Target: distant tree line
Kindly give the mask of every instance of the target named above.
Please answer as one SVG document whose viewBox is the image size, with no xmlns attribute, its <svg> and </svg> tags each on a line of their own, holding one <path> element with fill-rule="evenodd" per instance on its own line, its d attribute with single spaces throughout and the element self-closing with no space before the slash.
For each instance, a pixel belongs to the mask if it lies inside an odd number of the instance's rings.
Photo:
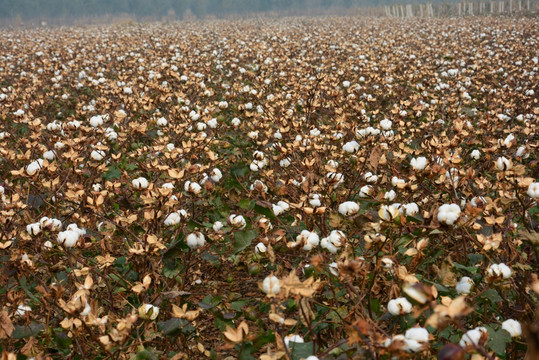
<svg viewBox="0 0 539 360">
<path fill-rule="evenodd" d="M 213 16 L 220 18 L 232 15 L 275 11 L 282 12 L 290 11 L 300 13 L 306 10 L 324 10 L 332 8 L 341 9 L 386 5 L 396 2 L 396 0 L 249 0 L 0 0 L 0 19 L 13 19 L 17 18 L 23 20 L 55 18 L 74 18 L 126 14 L 138 17 L 160 17 L 172 14 L 181 19 L 184 15 L 190 13 L 198 17 Z"/>
</svg>

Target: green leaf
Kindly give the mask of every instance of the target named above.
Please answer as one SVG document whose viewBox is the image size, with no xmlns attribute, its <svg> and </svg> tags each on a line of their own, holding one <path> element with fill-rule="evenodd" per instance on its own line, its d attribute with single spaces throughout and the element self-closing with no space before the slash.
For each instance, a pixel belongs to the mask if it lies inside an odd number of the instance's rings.
<svg viewBox="0 0 539 360">
<path fill-rule="evenodd" d="M 249 246 L 251 245 L 253 239 L 254 240 L 258 235 L 258 231 L 256 230 L 246 230 L 242 231 L 238 231 L 234 233 L 234 254 L 238 254 Z"/>
<path fill-rule="evenodd" d="M 460 270 L 464 270 L 472 274 L 474 274 L 480 269 L 474 266 L 468 266 L 462 265 L 458 263 L 454 262 L 453 264 L 455 267 L 456 268 Z"/>
<path fill-rule="evenodd" d="M 195 331 L 194 326 L 193 328 L 186 319 L 173 318 L 166 321 L 161 321 L 157 323 L 159 329 L 164 335 L 169 336 L 178 336 L 180 333 L 189 334 Z"/>
<path fill-rule="evenodd" d="M 232 309 L 239 312 L 240 311 L 242 311 L 242 309 L 247 303 L 247 301 L 245 300 L 239 300 L 241 301 L 236 301 L 231 303 L 230 306 Z"/>
<path fill-rule="evenodd" d="M 16 325 L 14 326 L 14 330 L 11 336 L 15 339 L 19 339 L 31 337 L 36 337 L 39 333 L 45 329 L 45 325 L 44 324 L 40 324 L 33 321 L 28 325 L 20 326 L 21 325 Z"/>
<path fill-rule="evenodd" d="M 107 170 L 108 171 L 101 176 L 107 180 L 111 180 L 118 179 L 121 177 L 122 173 L 116 166 L 113 165 Z"/>
<path fill-rule="evenodd" d="M 482 297 L 487 299 L 493 303 L 494 304 L 501 302 L 503 300 L 501 297 L 495 289 L 489 289 L 483 293 Z"/>
<path fill-rule="evenodd" d="M 500 329 L 497 331 L 493 329 L 493 328 L 489 326 L 484 326 L 487 328 L 489 335 L 488 341 L 488 345 L 491 349 L 495 351 L 498 356 L 504 356 L 506 349 L 506 344 L 512 341 L 511 335 L 506 330 Z"/>
<path fill-rule="evenodd" d="M 312 342 L 300 343 L 293 342 L 289 342 L 289 347 L 291 352 L 292 358 L 292 360 L 299 360 L 304 359 L 312 355 L 313 355 L 313 344 Z"/>
</svg>

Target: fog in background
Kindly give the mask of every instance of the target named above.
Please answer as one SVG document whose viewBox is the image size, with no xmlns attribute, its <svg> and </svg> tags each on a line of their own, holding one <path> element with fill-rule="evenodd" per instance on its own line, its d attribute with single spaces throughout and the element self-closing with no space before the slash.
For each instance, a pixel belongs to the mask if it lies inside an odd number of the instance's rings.
<svg viewBox="0 0 539 360">
<path fill-rule="evenodd" d="M 349 9 L 380 6 L 398 2 L 398 0 L 0 0 L 0 22 L 9 22 L 13 24 L 32 21 L 63 20 L 69 22 L 78 19 L 96 19 L 106 17 L 119 17 L 130 18 L 134 20 L 168 20 L 202 18 L 225 18 L 237 16 L 247 16 L 263 13 L 272 13 L 284 15 L 297 15 L 327 12 L 345 12 Z"/>
</svg>

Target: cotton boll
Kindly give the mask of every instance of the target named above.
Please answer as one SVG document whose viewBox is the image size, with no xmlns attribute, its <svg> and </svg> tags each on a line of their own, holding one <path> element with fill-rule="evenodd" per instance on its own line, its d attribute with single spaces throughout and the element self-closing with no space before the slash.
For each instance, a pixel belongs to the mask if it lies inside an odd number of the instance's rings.
<svg viewBox="0 0 539 360">
<path fill-rule="evenodd" d="M 104 151 L 100 150 L 93 150 L 90 155 L 93 160 L 97 161 L 101 161 L 105 156 L 106 155 Z"/>
<path fill-rule="evenodd" d="M 424 170 L 427 164 L 427 159 L 424 157 L 418 157 L 416 158 L 412 158 L 411 163 L 412 168 L 419 171 Z"/>
<path fill-rule="evenodd" d="M 26 167 L 26 171 L 28 175 L 32 176 L 39 172 L 43 166 L 44 161 L 43 159 L 39 159 L 37 160 L 32 162 Z"/>
<path fill-rule="evenodd" d="M 276 276 L 272 275 L 268 276 L 263 280 L 262 287 L 263 292 L 269 296 L 273 296 L 277 295 L 280 291 L 280 281 Z"/>
<path fill-rule="evenodd" d="M 292 347 L 293 349 L 294 345 L 293 343 L 304 343 L 304 339 L 300 335 L 294 334 L 290 334 L 292 335 L 287 335 L 284 339 L 285 346 L 290 349 Z"/>
<path fill-rule="evenodd" d="M 49 150 L 43 153 L 43 158 L 49 161 L 50 161 L 54 160 L 55 156 L 55 153 L 53 151 Z"/>
<path fill-rule="evenodd" d="M 307 230 L 303 230 L 296 238 L 296 244 L 304 244 L 303 249 L 303 250 L 308 251 L 313 250 L 311 249 L 319 245 L 320 241 L 318 234 L 317 235 L 314 231 L 312 232 Z"/>
<path fill-rule="evenodd" d="M 361 187 L 358 196 L 363 198 L 367 197 L 371 194 L 373 190 L 372 186 L 368 185 L 364 185 L 366 186 Z"/>
<path fill-rule="evenodd" d="M 378 214 L 381 220 L 388 221 L 393 221 L 399 214 L 399 209 L 393 206 L 383 205 L 379 208 Z"/>
<path fill-rule="evenodd" d="M 402 206 L 403 210 L 404 209 L 406 217 L 407 216 L 413 216 L 419 213 L 419 208 L 417 204 L 415 203 L 409 203 Z"/>
<path fill-rule="evenodd" d="M 508 319 L 502 323 L 502 329 L 506 330 L 511 336 L 512 337 L 518 337 L 522 335 L 522 328 L 520 322 L 517 321 L 513 319 Z"/>
<path fill-rule="evenodd" d="M 355 141 L 351 141 L 346 143 L 345 143 L 343 147 L 343 150 L 348 153 L 356 153 L 360 148 L 360 144 Z"/>
<path fill-rule="evenodd" d="M 538 199 L 539 197 L 539 182 L 532 182 L 528 187 L 527 191 L 527 195 L 531 197 L 531 198 Z"/>
<path fill-rule="evenodd" d="M 429 335 L 427 330 L 423 328 L 411 328 L 406 331 L 405 336 L 405 341 L 406 343 L 405 350 L 411 352 L 418 352 L 422 350 L 428 344 L 429 340 Z"/>
<path fill-rule="evenodd" d="M 210 119 L 207 123 L 207 124 L 210 128 L 215 129 L 217 127 L 218 123 L 217 119 L 215 118 Z"/>
<path fill-rule="evenodd" d="M 494 264 L 490 265 L 487 269 L 487 273 L 490 277 L 494 277 L 506 279 L 510 278 L 512 274 L 512 270 L 506 264 L 502 263 L 498 264 Z"/>
<path fill-rule="evenodd" d="M 456 285 L 456 291 L 460 294 L 468 294 L 470 293 L 472 288 L 473 288 L 474 283 L 472 279 L 466 276 L 465 276 L 460 279 Z"/>
<path fill-rule="evenodd" d="M 459 206 L 455 204 L 444 204 L 438 209 L 438 213 L 437 218 L 439 222 L 445 224 L 449 225 L 453 225 L 457 220 L 460 216 L 461 211 Z"/>
<path fill-rule="evenodd" d="M 389 200 L 387 201 L 392 201 L 394 200 L 396 196 L 396 192 L 394 190 L 390 190 L 384 194 L 384 199 Z"/>
<path fill-rule="evenodd" d="M 210 173 L 210 178 L 211 178 L 213 182 L 217 183 L 221 180 L 223 176 L 221 171 L 217 168 L 214 168 Z"/>
<path fill-rule="evenodd" d="M 378 176 L 374 174 L 370 173 L 372 172 L 368 172 L 364 175 L 364 179 L 369 183 L 376 183 L 378 179 Z"/>
<path fill-rule="evenodd" d="M 67 230 L 59 233 L 57 238 L 57 242 L 62 245 L 63 245 L 67 248 L 71 248 L 75 246 L 79 240 L 79 239 L 81 235 L 77 230 L 71 230 L 69 229 Z"/>
<path fill-rule="evenodd" d="M 90 125 L 95 128 L 100 126 L 103 125 L 103 118 L 101 115 L 97 115 L 90 118 Z"/>
<path fill-rule="evenodd" d="M 39 234 L 41 231 L 41 225 L 38 221 L 37 223 L 28 224 L 26 227 L 27 232 L 31 235 L 35 236 Z"/>
<path fill-rule="evenodd" d="M 405 180 L 399 178 L 395 176 L 393 176 L 391 181 L 393 186 L 397 186 L 399 184 L 405 184 Z"/>
<path fill-rule="evenodd" d="M 320 207 L 321 205 L 320 195 L 318 194 L 310 194 L 309 197 L 309 204 L 314 207 Z"/>
<path fill-rule="evenodd" d="M 285 211 L 282 207 L 278 206 L 280 205 L 272 204 L 272 210 L 275 216 L 279 216 L 281 214 L 285 212 Z"/>
<path fill-rule="evenodd" d="M 164 222 L 165 225 L 168 226 L 172 226 L 176 225 L 180 223 L 182 219 L 179 213 L 175 212 L 173 212 L 167 216 Z"/>
<path fill-rule="evenodd" d="M 266 246 L 263 242 L 259 242 L 255 247 L 255 253 L 259 254 L 260 253 L 265 253 L 267 251 L 267 247 Z"/>
<path fill-rule="evenodd" d="M 232 119 L 231 123 L 233 127 L 237 127 L 241 124 L 241 120 L 237 118 L 233 118 L 235 119 Z"/>
<path fill-rule="evenodd" d="M 281 160 L 280 159 L 279 165 L 284 168 L 288 167 L 288 165 L 289 167 L 291 163 L 289 159 L 290 158 L 285 158 Z"/>
<path fill-rule="evenodd" d="M 387 306 L 388 311 L 394 316 L 397 316 L 410 313 L 412 309 L 412 305 L 406 298 L 402 297 L 401 297 L 389 301 L 389 302 Z"/>
<path fill-rule="evenodd" d="M 15 314 L 15 315 L 20 317 L 25 315 L 27 312 L 31 312 L 32 311 L 31 307 L 22 304 L 18 306 L 16 311 Z"/>
<path fill-rule="evenodd" d="M 199 232 L 195 232 L 188 235 L 186 239 L 186 242 L 189 248 L 193 250 L 201 247 L 204 246 L 205 242 L 205 238 L 203 234 Z"/>
<path fill-rule="evenodd" d="M 220 221 L 217 221 L 212 225 L 212 229 L 216 232 L 217 232 L 223 228 L 224 224 Z"/>
<path fill-rule="evenodd" d="M 391 121 L 387 119 L 383 119 L 380 123 L 380 127 L 384 130 L 390 130 L 392 126 L 392 121 Z"/>
<path fill-rule="evenodd" d="M 496 162 L 496 166 L 499 171 L 506 171 L 511 170 L 512 166 L 512 161 L 502 156 L 503 157 L 499 157 Z"/>
<path fill-rule="evenodd" d="M 481 155 L 480 151 L 476 149 L 472 151 L 470 156 L 475 160 L 479 160 Z"/>
<path fill-rule="evenodd" d="M 470 346 L 479 345 L 482 338 L 488 338 L 488 332 L 486 328 L 482 327 L 476 327 L 476 328 L 468 331 L 463 335 L 459 343 L 460 346 L 464 348 L 468 346 Z"/>
<path fill-rule="evenodd" d="M 350 81 L 343 81 L 342 85 L 345 89 L 346 88 L 350 87 Z"/>
<path fill-rule="evenodd" d="M 156 123 L 158 124 L 156 125 L 163 127 L 167 126 L 168 122 L 164 117 L 162 117 L 158 119 Z"/>
<path fill-rule="evenodd" d="M 198 194 L 201 192 L 202 188 L 199 183 L 188 181 L 186 181 L 184 185 L 184 189 L 185 191 L 196 195 L 197 194 Z"/>
<path fill-rule="evenodd" d="M 233 226 L 240 229 L 244 229 L 246 226 L 246 221 L 242 215 L 231 214 L 228 219 L 228 222 Z"/>
<path fill-rule="evenodd" d="M 159 308 L 156 306 L 149 304 L 144 304 L 139 307 L 138 312 L 139 317 L 146 320 L 154 320 L 158 317 L 159 313 Z"/>
<path fill-rule="evenodd" d="M 346 201 L 346 202 L 340 204 L 338 210 L 339 213 L 345 216 L 349 216 L 357 214 L 359 210 L 359 206 L 360 205 L 355 202 L 350 201 Z"/>
<path fill-rule="evenodd" d="M 132 184 L 135 189 L 146 189 L 149 187 L 149 183 L 147 179 L 143 177 L 140 177 L 133 180 L 132 179 Z"/>
</svg>

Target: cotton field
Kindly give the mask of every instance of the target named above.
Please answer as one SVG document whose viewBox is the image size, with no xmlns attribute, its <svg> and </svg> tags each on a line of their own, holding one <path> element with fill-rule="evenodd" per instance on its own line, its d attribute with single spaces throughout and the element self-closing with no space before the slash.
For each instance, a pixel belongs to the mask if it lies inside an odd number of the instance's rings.
<svg viewBox="0 0 539 360">
<path fill-rule="evenodd" d="M 365 19 L 346 17 L 295 18 L 186 22 L 0 31 L 0 349 L 3 359 L 379 359 L 536 359 L 539 355 L 539 317 L 536 313 L 539 296 L 539 166 L 539 22 L 538 18 L 396 19 Z"/>
</svg>

